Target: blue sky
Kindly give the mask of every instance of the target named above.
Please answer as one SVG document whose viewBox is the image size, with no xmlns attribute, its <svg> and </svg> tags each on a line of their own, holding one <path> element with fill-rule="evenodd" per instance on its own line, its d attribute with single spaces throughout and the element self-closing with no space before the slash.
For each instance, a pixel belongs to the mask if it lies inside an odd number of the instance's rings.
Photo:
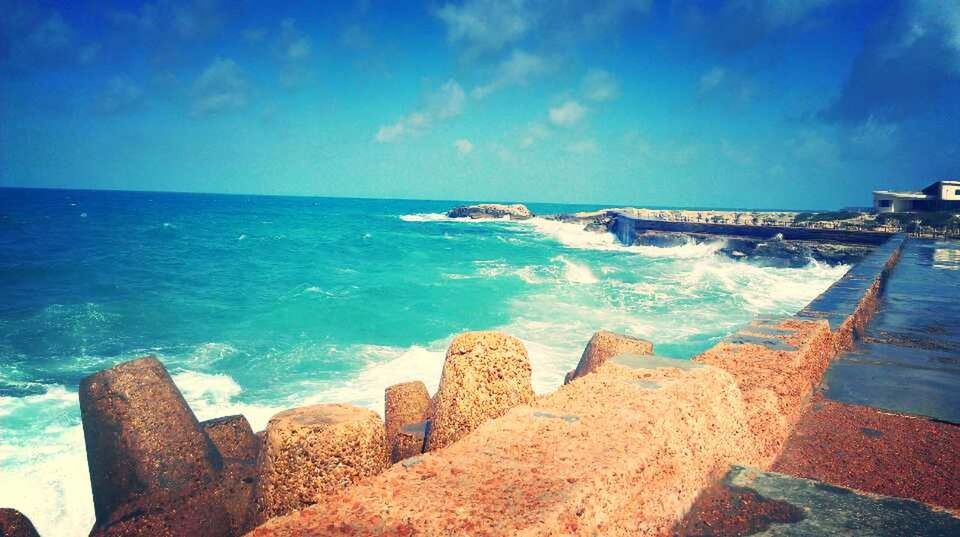
<svg viewBox="0 0 960 537">
<path fill-rule="evenodd" d="M 713 207 L 822 208 L 869 204 L 872 188 L 919 188 L 936 179 L 960 176 L 960 2 L 924 0 L 734 0 L 718 2 L 687 0 L 472 0 L 413 2 L 279 2 L 201 0 L 140 2 L 0 0 L 0 185 L 309 195 L 570 202 Z"/>
</svg>

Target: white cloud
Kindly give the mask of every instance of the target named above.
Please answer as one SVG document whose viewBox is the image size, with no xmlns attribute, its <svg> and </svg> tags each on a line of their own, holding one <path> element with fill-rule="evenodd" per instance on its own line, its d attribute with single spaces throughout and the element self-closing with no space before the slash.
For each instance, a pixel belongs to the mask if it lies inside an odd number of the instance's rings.
<svg viewBox="0 0 960 537">
<path fill-rule="evenodd" d="M 247 28 L 241 32 L 241 35 L 244 40 L 253 43 L 258 43 L 263 41 L 267 36 L 268 31 L 264 28 Z"/>
<path fill-rule="evenodd" d="M 454 142 L 454 146 L 460 155 L 466 155 L 472 152 L 475 146 L 467 139 L 459 139 Z"/>
<path fill-rule="evenodd" d="M 520 142 L 520 148 L 527 148 L 544 139 L 550 135 L 550 129 L 547 127 L 539 123 L 529 125 L 526 131 Z"/>
<path fill-rule="evenodd" d="M 593 69 L 587 73 L 582 83 L 584 96 L 588 99 L 599 102 L 614 100 L 619 96 L 619 85 L 616 79 L 609 72 L 599 69 Z"/>
<path fill-rule="evenodd" d="M 308 36 L 296 28 L 296 20 L 292 18 L 286 18 L 281 22 L 281 26 L 278 46 L 282 58 L 288 61 L 293 61 L 302 60 L 310 56 L 311 52 L 311 42 Z"/>
<path fill-rule="evenodd" d="M 77 61 L 81 64 L 86 65 L 91 64 L 97 61 L 101 48 L 99 44 L 94 43 L 81 47 L 77 54 Z"/>
<path fill-rule="evenodd" d="M 460 115 L 465 105 L 466 95 L 459 83 L 452 79 L 446 82 L 435 91 L 427 95 L 423 109 L 411 113 L 394 123 L 380 126 L 374 138 L 377 143 L 391 143 L 405 136 L 421 132 L 429 128 L 435 121 L 447 119 Z"/>
<path fill-rule="evenodd" d="M 132 80 L 128 77 L 124 76 L 115 76 L 109 80 L 107 87 L 97 100 L 97 107 L 98 111 L 108 114 L 121 112 L 132 109 L 142 100 L 143 92 L 141 88 Z"/>
<path fill-rule="evenodd" d="M 247 84 L 235 62 L 231 59 L 216 58 L 198 77 L 194 82 L 191 93 L 193 100 L 191 114 L 197 116 L 238 109 L 245 107 L 247 103 Z"/>
<path fill-rule="evenodd" d="M 591 155 L 599 153 L 599 145 L 593 140 L 589 139 L 585 139 L 570 143 L 566 147 L 566 151 L 573 154 L 582 155 Z"/>
<path fill-rule="evenodd" d="M 63 48 L 69 44 L 72 31 L 70 27 L 59 13 L 55 11 L 34 29 L 28 37 L 28 42 L 31 47 L 41 51 L 50 51 Z"/>
<path fill-rule="evenodd" d="M 472 54 L 498 50 L 511 43 L 518 41 L 530 31 L 536 22 L 537 15 L 524 0 L 468 0 L 459 6 L 452 3 L 446 4 L 436 11 L 436 16 L 446 24 L 448 40 L 452 43 L 465 46 Z"/>
<path fill-rule="evenodd" d="M 439 119 L 444 119 L 456 116 L 461 114 L 465 105 L 466 97 L 465 93 L 459 83 L 452 79 L 446 82 L 436 91 L 430 94 L 427 99 L 427 112 L 431 117 Z"/>
<path fill-rule="evenodd" d="M 463 49 L 468 56 L 476 56 L 499 51 L 527 40 L 540 40 L 552 44 L 569 42 L 596 36 L 606 37 L 611 29 L 615 27 L 631 14 L 648 12 L 652 0 L 608 0 L 601 2 L 590 0 L 567 0 L 556 2 L 541 0 L 466 0 L 458 4 L 450 1 L 435 12 L 435 16 L 445 23 L 449 42 Z"/>
<path fill-rule="evenodd" d="M 228 9 L 221 10 L 221 2 L 214 0 L 190 0 L 176 3 L 164 0 L 154 2 L 145 2 L 136 11 L 114 10 L 107 12 L 107 18 L 116 25 L 129 28 L 144 34 L 152 34 L 164 39 L 169 35 L 185 40 L 191 40 L 207 37 L 217 32 L 222 28 Z"/>
<path fill-rule="evenodd" d="M 737 145 L 725 139 L 721 139 L 719 148 L 721 155 L 730 161 L 741 166 L 751 166 L 755 161 L 754 149 Z"/>
<path fill-rule="evenodd" d="M 511 55 L 500 64 L 493 79 L 487 84 L 474 88 L 471 93 L 474 98 L 481 99 L 492 93 L 508 87 L 526 85 L 530 79 L 545 74 L 553 69 L 553 65 L 542 57 L 520 50 L 514 50 Z"/>
<path fill-rule="evenodd" d="M 573 100 L 568 100 L 561 105 L 556 107 L 550 108 L 549 113 L 550 121 L 555 125 L 563 127 L 572 125 L 580 121 L 586 113 L 586 109 L 577 102 Z"/>
<path fill-rule="evenodd" d="M 699 82 L 699 90 L 701 94 L 707 93 L 718 87 L 723 82 L 726 77 L 727 73 L 725 69 L 716 65 L 701 76 Z"/>
</svg>

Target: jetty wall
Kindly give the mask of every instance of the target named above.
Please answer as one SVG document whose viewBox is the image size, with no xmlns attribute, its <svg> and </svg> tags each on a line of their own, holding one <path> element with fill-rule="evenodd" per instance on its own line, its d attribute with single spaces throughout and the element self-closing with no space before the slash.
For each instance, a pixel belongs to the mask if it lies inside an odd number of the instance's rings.
<svg viewBox="0 0 960 537">
<path fill-rule="evenodd" d="M 613 218 L 611 230 L 623 244 L 632 244 L 638 235 L 648 231 L 659 232 L 691 233 L 769 239 L 780 233 L 784 240 L 797 240 L 831 242 L 848 244 L 881 245 L 892 237 L 893 233 L 837 230 L 780 226 L 722 224 L 695 222 L 682 222 L 640 219 L 621 212 L 615 212 Z"/>
<path fill-rule="evenodd" d="M 250 535 L 468 535 L 668 535 L 705 490 L 736 465 L 768 470 L 808 405 L 831 360 L 857 337 L 874 311 L 888 274 L 898 260 L 905 238 L 899 234 L 878 245 L 870 255 L 795 316 L 756 320 L 692 360 L 677 360 L 635 350 L 617 351 L 592 371 L 539 398 L 528 394 L 529 364 L 522 344 L 498 333 L 462 334 L 451 345 L 440 386 L 456 384 L 458 402 L 478 395 L 477 402 L 456 407 L 461 431 L 447 444 L 400 460 L 380 473 L 381 466 L 343 482 L 336 490 L 303 489 L 306 507 L 266 521 Z M 379 442 L 361 462 L 389 457 L 384 424 L 375 418 L 359 429 L 349 420 L 329 420 L 324 411 L 307 408 L 313 418 L 298 418 L 293 425 L 319 435 L 335 424 L 347 432 L 334 434 L 321 452 L 299 455 L 316 443 L 298 440 L 307 436 L 286 434 L 288 445 L 266 450 L 272 437 L 288 431 L 275 418 L 256 450 L 241 461 L 239 479 L 217 467 L 202 488 L 134 498 L 153 519 L 117 517 L 115 508 L 98 519 L 98 535 L 139 535 L 151 528 L 220 528 L 222 536 L 239 535 L 264 518 L 250 515 L 251 499 L 269 498 L 265 453 L 290 462 L 293 469 L 310 459 L 321 474 L 328 457 L 356 456 L 357 435 L 375 430 Z M 119 442 L 103 444 L 136 462 L 176 458 L 179 454 L 153 442 L 129 443 L 143 437 L 140 415 L 157 413 L 152 407 L 118 414 L 103 398 L 102 411 L 91 419 L 85 415 L 84 428 L 93 434 L 102 420 L 123 425 Z M 185 416 L 184 436 L 210 438 L 202 447 L 223 458 L 234 451 L 229 435 L 214 435 L 201 430 L 167 375 L 161 374 L 150 386 L 167 388 L 170 408 Z M 109 383 L 119 372 L 95 374 L 84 385 L 127 386 L 134 375 Z M 93 479 L 95 498 L 113 498 L 118 485 Z M 436 419 L 442 396 L 425 403 L 428 423 Z M 206 510 L 181 514 L 180 502 L 192 503 Z M 237 482 L 256 489 L 254 495 L 233 493 Z M 510 370 L 516 379 L 504 383 L 503 372 Z M 246 446 L 253 434 L 246 431 L 240 438 Z M 424 438 L 432 434 L 429 424 L 422 429 Z M 420 409 L 408 419 L 422 420 Z M 301 469 L 316 478 L 313 467 Z"/>
</svg>

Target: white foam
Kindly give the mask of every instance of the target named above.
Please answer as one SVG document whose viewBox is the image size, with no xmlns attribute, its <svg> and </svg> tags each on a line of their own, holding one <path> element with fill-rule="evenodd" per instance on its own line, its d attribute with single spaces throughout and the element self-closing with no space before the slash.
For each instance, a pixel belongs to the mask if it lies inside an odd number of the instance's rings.
<svg viewBox="0 0 960 537">
<path fill-rule="evenodd" d="M 7 415 L 17 415 L 39 429 L 34 436 L 27 431 L 20 431 L 27 434 L 16 435 L 11 431 L 5 431 L 0 424 L 0 506 L 16 508 L 28 516 L 42 535 L 80 536 L 88 533 L 94 521 L 82 428 L 73 421 L 78 411 L 76 393 L 68 391 L 62 386 L 50 386 L 46 393 L 19 398 L 0 397 L 0 405 Z"/>
<path fill-rule="evenodd" d="M 564 277 L 567 282 L 582 284 L 590 284 L 599 282 L 599 280 L 587 266 L 573 261 L 564 256 L 558 256 L 551 259 L 554 261 L 562 262 L 564 266 Z"/>
<path fill-rule="evenodd" d="M 689 237 L 683 245 L 664 247 L 641 245 L 624 245 L 619 242 L 614 235 L 608 232 L 585 230 L 583 223 L 576 223 L 564 222 L 536 217 L 518 223 L 531 226 L 534 230 L 559 242 L 569 248 L 591 250 L 629 252 L 649 257 L 681 258 L 685 259 L 712 256 L 725 245 L 724 241 L 719 240 L 707 242 L 698 242 Z"/>
<path fill-rule="evenodd" d="M 413 214 L 408 214 L 399 216 L 400 220 L 407 222 L 431 222 L 455 220 L 450 218 L 446 214 L 438 213 L 417 213 Z"/>
</svg>

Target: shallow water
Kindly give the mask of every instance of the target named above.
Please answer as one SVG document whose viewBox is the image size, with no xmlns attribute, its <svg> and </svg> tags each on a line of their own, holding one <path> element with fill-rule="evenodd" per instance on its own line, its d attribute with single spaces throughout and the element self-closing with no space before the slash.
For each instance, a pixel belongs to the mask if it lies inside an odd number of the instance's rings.
<svg viewBox="0 0 960 537">
<path fill-rule="evenodd" d="M 595 329 L 620 331 L 654 341 L 658 354 L 690 358 L 758 315 L 794 313 L 841 276 L 847 269 L 813 263 L 798 269 L 764 267 L 715 255 L 719 242 L 666 248 L 620 246 L 611 235 L 583 231 L 580 226 L 536 218 L 529 221 L 451 221 L 442 215 L 454 202 L 13 190 L 0 190 L 0 505 L 22 509 L 45 535 L 85 535 L 94 521 L 75 387 L 83 376 L 130 358 L 152 353 L 164 361 L 200 419 L 243 412 L 257 430 L 279 409 L 307 403 L 350 402 L 382 412 L 383 388 L 399 381 L 422 379 L 435 390 L 448 340 L 459 331 L 499 329 L 523 339 L 530 354 L 535 390 L 545 393 L 559 385 Z M 532 204 L 535 213 L 565 212 L 598 208 Z"/>
</svg>

